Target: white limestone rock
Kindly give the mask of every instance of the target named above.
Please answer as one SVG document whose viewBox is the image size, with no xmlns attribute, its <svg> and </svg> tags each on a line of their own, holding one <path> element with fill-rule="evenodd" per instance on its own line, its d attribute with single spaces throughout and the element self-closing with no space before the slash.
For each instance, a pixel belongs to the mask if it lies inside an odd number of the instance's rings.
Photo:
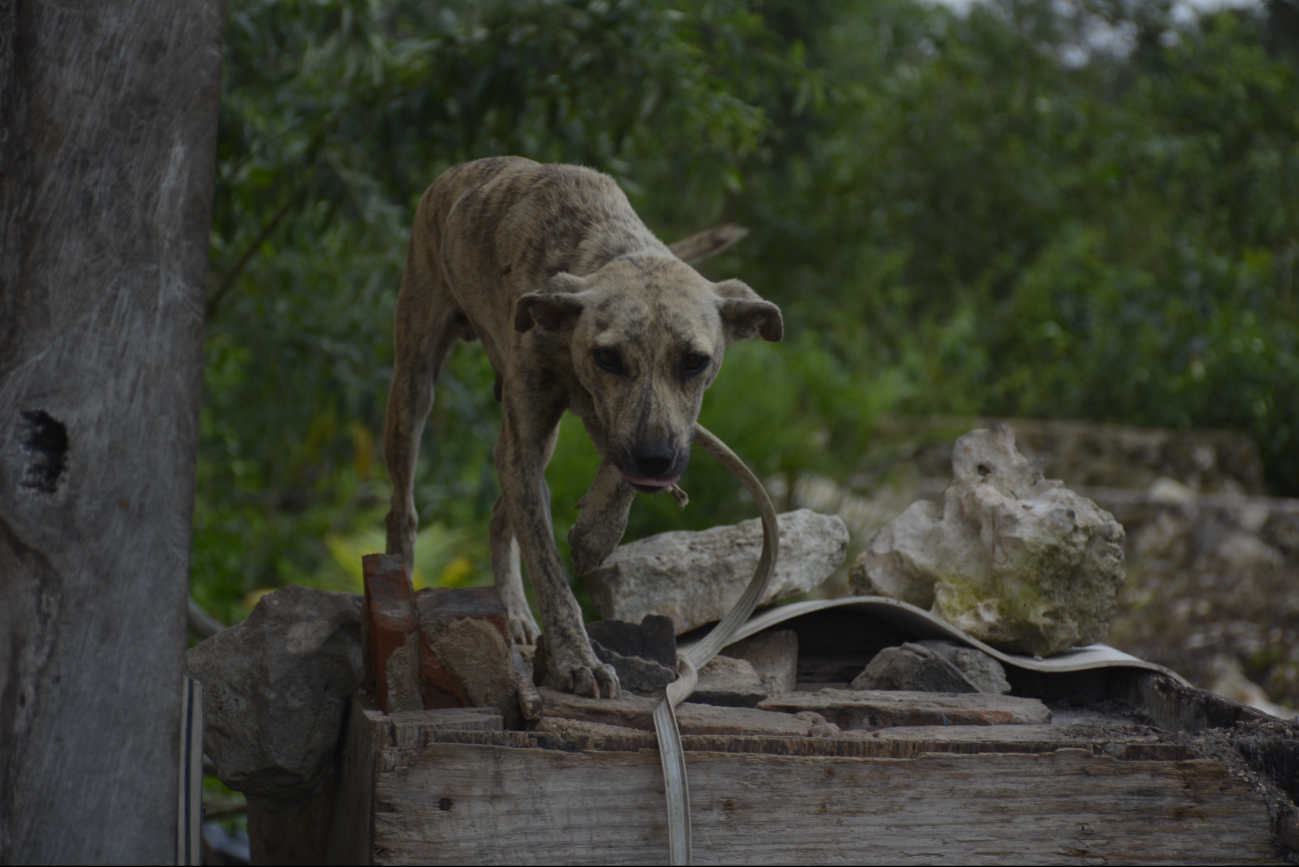
<svg viewBox="0 0 1299 867">
<path fill-rule="evenodd" d="M 618 547 L 601 566 L 583 578 L 601 619 L 639 622 L 648 614 L 671 616 L 678 635 L 724 617 L 735 606 L 754 574 L 763 547 L 760 518 L 699 532 L 677 531 L 663 533 Z M 767 594 L 758 604 L 765 605 L 813 589 L 825 581 L 846 558 L 849 533 L 841 518 L 802 509 L 777 516 L 781 539 L 780 552 Z"/>
<path fill-rule="evenodd" d="M 979 639 L 1002 650 L 1043 656 L 1103 640 L 1117 605 L 1117 593 L 1124 581 L 1123 528 L 1109 513 L 1055 481 L 1043 479 L 1039 462 L 1030 462 L 1016 451 L 1013 433 L 1002 424 L 962 436 L 954 445 L 952 461 L 955 478 L 938 502 L 918 501 L 873 537 L 852 568 L 850 582 L 854 594 L 890 596 L 924 608 Z"/>
</svg>

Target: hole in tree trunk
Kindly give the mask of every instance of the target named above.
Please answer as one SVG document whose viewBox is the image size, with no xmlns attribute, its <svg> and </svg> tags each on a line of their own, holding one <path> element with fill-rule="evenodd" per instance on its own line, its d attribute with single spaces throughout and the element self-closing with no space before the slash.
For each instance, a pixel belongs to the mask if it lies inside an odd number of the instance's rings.
<svg viewBox="0 0 1299 867">
<path fill-rule="evenodd" d="M 68 437 L 65 425 L 42 410 L 22 412 L 22 424 L 19 439 L 29 460 L 21 483 L 24 488 L 44 493 L 55 493 L 65 471 L 68 446 Z"/>
</svg>

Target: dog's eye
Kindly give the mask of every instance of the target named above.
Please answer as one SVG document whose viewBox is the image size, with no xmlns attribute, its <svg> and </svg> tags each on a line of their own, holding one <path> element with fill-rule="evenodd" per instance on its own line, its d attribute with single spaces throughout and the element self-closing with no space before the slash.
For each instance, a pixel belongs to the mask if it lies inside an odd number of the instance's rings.
<svg viewBox="0 0 1299 867">
<path fill-rule="evenodd" d="M 700 353 L 691 353 L 684 358 L 683 367 L 686 372 L 693 373 L 703 370 L 707 365 L 710 360 L 709 357 Z"/>
<path fill-rule="evenodd" d="M 607 348 L 595 349 L 594 355 L 595 361 L 600 367 L 609 372 L 618 373 L 622 370 L 621 360 L 618 351 Z"/>
</svg>

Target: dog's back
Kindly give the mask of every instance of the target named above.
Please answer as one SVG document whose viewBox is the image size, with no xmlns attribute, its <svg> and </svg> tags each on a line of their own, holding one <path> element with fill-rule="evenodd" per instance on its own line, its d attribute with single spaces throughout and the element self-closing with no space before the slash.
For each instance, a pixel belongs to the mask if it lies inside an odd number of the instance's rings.
<svg viewBox="0 0 1299 867">
<path fill-rule="evenodd" d="M 676 257 L 640 220 L 616 182 L 608 176 L 580 166 L 539 164 L 519 157 L 496 157 L 464 164 L 445 171 L 426 194 L 417 219 L 429 219 L 452 292 L 466 309 L 479 306 L 471 296 L 484 291 L 492 295 L 504 288 L 514 301 L 560 270 L 584 277 L 617 256 L 640 252 Z M 491 272 L 483 266 L 493 263 Z"/>
</svg>

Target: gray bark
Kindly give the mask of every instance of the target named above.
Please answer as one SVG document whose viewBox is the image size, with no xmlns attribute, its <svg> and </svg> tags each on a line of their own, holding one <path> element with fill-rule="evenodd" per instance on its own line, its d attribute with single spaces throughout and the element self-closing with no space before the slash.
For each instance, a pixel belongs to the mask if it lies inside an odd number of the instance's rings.
<svg viewBox="0 0 1299 867">
<path fill-rule="evenodd" d="M 111 0 L 63 2 L 0 0 L 0 863 L 174 863 L 189 551 L 201 381 L 204 302 L 224 0 Z"/>
</svg>

